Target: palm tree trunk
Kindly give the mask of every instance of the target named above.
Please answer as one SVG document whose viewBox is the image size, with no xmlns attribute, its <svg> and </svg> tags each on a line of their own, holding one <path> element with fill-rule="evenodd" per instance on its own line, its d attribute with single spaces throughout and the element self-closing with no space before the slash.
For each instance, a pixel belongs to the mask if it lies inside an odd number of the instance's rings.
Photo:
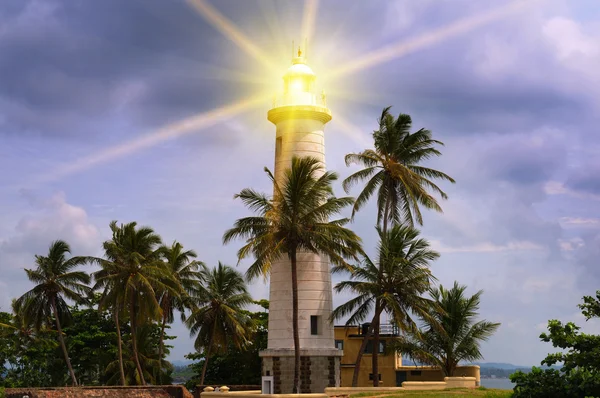
<svg viewBox="0 0 600 398">
<path fill-rule="evenodd" d="M 114 319 L 116 327 L 118 347 L 118 354 L 119 366 L 121 386 L 126 386 L 126 381 L 125 377 L 123 361 L 122 346 L 122 339 L 121 334 L 119 317 L 118 312 L 119 314 L 119 308 L 118 303 L 114 310 Z"/>
<path fill-rule="evenodd" d="M 292 288 L 293 312 L 293 332 L 295 356 L 293 393 L 300 393 L 300 385 L 299 381 L 300 377 L 300 344 L 299 337 L 298 314 L 298 291 L 297 268 L 297 264 L 296 251 L 292 249 L 291 258 Z"/>
<path fill-rule="evenodd" d="M 59 340 L 65 359 L 70 375 L 72 380 L 73 386 L 77 386 L 78 384 L 69 358 L 62 331 L 60 324 L 57 308 L 56 304 L 55 297 L 51 297 L 51 304 L 55 319 L 58 333 Z"/>
<path fill-rule="evenodd" d="M 364 337 L 359 350 L 355 364 L 352 385 L 352 387 L 357 387 L 361 361 L 364 354 L 369 340 L 373 333 L 375 319 L 379 314 L 376 313 Z"/>
<path fill-rule="evenodd" d="M 380 330 L 380 324 L 381 304 L 380 300 L 376 298 L 375 310 L 375 314 L 372 325 L 373 325 L 374 335 L 373 339 L 372 362 L 373 387 L 379 387 L 378 358 Z"/>
<path fill-rule="evenodd" d="M 378 360 L 380 335 L 380 316 L 382 311 L 381 300 L 376 299 L 375 310 L 375 315 L 372 322 L 373 328 L 373 341 L 372 364 L 373 384 L 374 388 L 379 386 Z M 385 240 L 387 234 L 389 214 L 390 212 L 390 201 L 388 197 L 385 206 L 383 224 L 382 233 Z M 383 259 L 380 258 L 380 261 L 378 273 L 378 277 L 380 281 L 383 277 Z"/>
<path fill-rule="evenodd" d="M 159 385 L 162 385 L 162 366 L 164 347 L 164 338 L 166 323 L 167 314 L 165 310 L 163 313 L 163 317 L 161 327 L 161 331 L 159 345 L 159 371 L 157 380 Z"/>
<path fill-rule="evenodd" d="M 213 326 L 209 340 L 209 343 L 207 348 L 206 349 L 205 361 L 203 365 L 200 382 L 200 385 L 204 385 L 204 381 L 206 372 L 207 371 L 208 363 L 212 347 L 214 343 L 214 339 L 216 326 L 216 321 L 215 319 Z"/>
<path fill-rule="evenodd" d="M 145 380 L 139 359 L 137 347 L 136 326 L 135 300 L 133 293 L 132 292 L 130 300 L 130 318 L 131 330 L 132 346 L 134 359 L 138 373 L 140 378 L 141 384 L 145 386 L 146 384 Z"/>
</svg>

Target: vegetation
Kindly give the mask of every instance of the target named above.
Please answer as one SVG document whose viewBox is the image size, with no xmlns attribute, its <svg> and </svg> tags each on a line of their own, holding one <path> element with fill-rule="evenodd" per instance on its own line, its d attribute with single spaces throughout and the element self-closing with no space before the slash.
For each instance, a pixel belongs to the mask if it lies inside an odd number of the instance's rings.
<svg viewBox="0 0 600 398">
<path fill-rule="evenodd" d="M 32 325 L 35 331 L 39 331 L 44 326 L 48 326 L 48 322 L 52 317 L 57 329 L 57 335 L 72 382 L 75 387 L 78 383 L 68 353 L 61 326 L 71 321 L 71 314 L 64 298 L 78 302 L 83 300 L 82 295 L 88 294 L 90 278 L 85 272 L 73 270 L 89 261 L 84 257 L 72 257 L 68 259 L 64 255 L 71 252 L 69 245 L 61 240 L 51 243 L 47 257 L 36 255 L 36 270 L 25 269 L 28 279 L 37 285 L 17 300 L 16 307 L 26 325 Z"/>
<path fill-rule="evenodd" d="M 439 253 L 431 250 L 427 241 L 418 237 L 419 231 L 409 226 L 394 225 L 387 233 L 378 228 L 380 239 L 377 262 L 372 261 L 367 255 L 363 256 L 362 264 L 348 268 L 352 280 L 339 282 L 335 288 L 336 292 L 350 291 L 355 297 L 335 309 L 332 314 L 333 319 L 347 317 L 346 326 L 360 324 L 374 309 L 376 318 L 383 312 L 388 314 L 398 328 L 403 331 L 411 331 L 416 329 L 416 323 L 413 319 L 414 315 L 427 318 L 431 305 L 429 300 L 421 296 L 429 290 L 431 283 L 434 279 L 429 268 L 429 262 L 439 258 Z M 369 340 L 364 338 L 359 352 L 364 352 Z M 347 270 L 338 266 L 335 270 Z M 374 347 L 373 352 L 380 351 Z"/>
<path fill-rule="evenodd" d="M 230 344 L 239 350 L 248 343 L 252 327 L 252 320 L 242 309 L 253 301 L 248 291 L 242 275 L 230 267 L 219 263 L 217 268 L 210 270 L 203 265 L 200 272 L 200 278 L 206 284 L 198 292 L 196 298 L 198 306 L 186 321 L 192 335 L 198 334 L 194 343 L 196 350 L 203 352 L 204 363 L 202 369 L 199 384 L 204 384 L 204 380 L 211 353 L 225 351 Z"/>
<path fill-rule="evenodd" d="M 600 335 L 593 335 L 579 332 L 580 328 L 571 322 L 564 324 L 557 320 L 549 320 L 548 325 L 548 333 L 542 333 L 540 337 L 542 341 L 552 343 L 554 347 L 559 348 L 562 352 L 550 354 L 542 361 L 540 365 L 553 366 L 561 362 L 563 366 L 559 369 L 549 369 L 533 368 L 529 374 L 518 371 L 510 377 L 511 381 L 516 383 L 513 397 L 518 398 L 538 398 L 550 396 L 558 398 L 573 397 L 600 396 Z M 582 303 L 579 307 L 587 320 L 600 317 L 600 290 L 596 292 L 596 297 L 585 296 Z"/>
<path fill-rule="evenodd" d="M 373 133 L 374 148 L 346 155 L 346 165 L 359 164 L 365 168 L 348 177 L 343 185 L 347 193 L 353 185 L 362 182 L 366 183 L 353 205 L 353 216 L 377 192 L 377 225 L 386 235 L 389 223 L 414 226 L 414 221 L 423 224 L 420 206 L 441 212 L 442 210 L 431 191 L 446 200 L 447 196 L 435 183 L 434 179 L 455 182 L 452 178 L 443 172 L 423 166 L 422 162 L 432 157 L 442 155 L 435 145 L 443 145 L 442 141 L 434 140 L 430 131 L 422 128 L 413 133 L 410 132 L 412 121 L 409 115 L 401 114 L 395 119 L 389 111 L 391 107 L 386 107 L 378 120 L 379 129 Z M 380 300 L 375 300 L 375 313 L 358 354 L 354 369 L 353 386 L 357 385 L 361 360 L 368 341 L 373 335 L 373 345 L 378 347 L 381 306 Z M 372 352 L 372 372 L 378 375 L 378 349 Z M 373 377 L 373 386 L 378 386 L 378 377 Z M 384 268 L 380 264 L 379 268 L 380 278 Z"/>
<path fill-rule="evenodd" d="M 301 252 L 320 253 L 326 256 L 336 265 L 347 266 L 345 259 L 355 257 L 361 250 L 360 245 L 361 239 L 352 231 L 343 226 L 350 220 L 344 218 L 330 221 L 331 217 L 335 216 L 344 208 L 351 205 L 353 201 L 351 197 L 336 198 L 333 194 L 332 183 L 338 179 L 334 172 L 325 172 L 317 158 L 293 158 L 290 168 L 285 170 L 282 181 L 277 181 L 271 172 L 265 168 L 267 174 L 274 187 L 274 197 L 270 198 L 249 188 L 243 190 L 236 195 L 250 210 L 255 211 L 258 215 L 237 220 L 233 228 L 224 233 L 223 242 L 227 243 L 234 239 L 241 238 L 246 239 L 246 243 L 238 252 L 239 260 L 253 254 L 255 260 L 245 274 L 249 280 L 269 273 L 273 262 L 286 257 L 290 260 L 291 265 L 292 285 L 293 331 L 295 354 L 294 392 L 299 392 L 300 350 L 298 328 L 298 299 L 297 254 Z"/>
<path fill-rule="evenodd" d="M 442 286 L 432 289 L 431 295 L 434 302 L 430 309 L 430 316 L 423 318 L 424 330 L 408 330 L 407 334 L 398 340 L 395 345 L 396 350 L 419 362 L 441 368 L 446 376 L 452 377 L 459 362 L 472 362 L 483 358 L 479 349 L 480 342 L 486 340 L 496 331 L 500 324 L 483 320 L 475 322 L 478 312 L 480 301 L 480 297 L 483 291 L 479 291 L 469 298 L 464 295 L 467 286 L 461 286 L 456 281 L 451 289 L 446 289 Z"/>
<path fill-rule="evenodd" d="M 186 387 L 192 391 L 196 386 L 205 384 L 212 385 L 216 384 L 227 385 L 261 385 L 261 359 L 258 353 L 267 348 L 267 330 L 269 301 L 261 300 L 253 303 L 263 307 L 262 311 L 257 312 L 241 311 L 252 320 L 251 341 L 247 341 L 246 345 L 241 350 L 230 341 L 226 349 L 211 355 L 211 365 L 206 371 L 204 383 L 200 383 L 199 375 L 201 375 L 204 368 L 205 354 L 196 352 L 186 356 L 186 358 L 198 361 L 188 366 L 191 375 L 186 382 Z"/>
</svg>

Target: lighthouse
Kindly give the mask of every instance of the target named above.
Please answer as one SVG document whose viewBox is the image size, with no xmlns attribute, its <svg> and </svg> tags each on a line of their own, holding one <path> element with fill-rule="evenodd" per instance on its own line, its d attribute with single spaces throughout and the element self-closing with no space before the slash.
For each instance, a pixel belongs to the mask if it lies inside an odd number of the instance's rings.
<svg viewBox="0 0 600 398">
<path fill-rule="evenodd" d="M 343 353 L 335 347 L 334 330 L 330 320 L 332 309 L 332 288 L 329 262 L 327 256 L 302 251 L 297 255 L 299 337 L 301 350 L 300 393 L 323 393 L 325 387 L 340 386 L 340 360 Z M 283 93 L 275 98 L 266 118 L 276 126 L 274 175 L 277 182 L 282 184 L 285 170 L 290 167 L 293 157 L 313 157 L 320 161 L 325 169 L 324 126 L 332 119 L 331 112 L 327 107 L 324 94 L 317 94 L 314 86 L 316 75 L 307 64 L 305 57 L 299 49 L 297 55 L 292 59 L 292 63 L 283 76 Z M 262 359 L 263 393 L 292 393 L 294 374 L 294 346 L 292 322 L 292 284 L 290 260 L 285 256 L 272 264 L 270 276 L 268 335 L 268 348 L 260 353 Z"/>
</svg>

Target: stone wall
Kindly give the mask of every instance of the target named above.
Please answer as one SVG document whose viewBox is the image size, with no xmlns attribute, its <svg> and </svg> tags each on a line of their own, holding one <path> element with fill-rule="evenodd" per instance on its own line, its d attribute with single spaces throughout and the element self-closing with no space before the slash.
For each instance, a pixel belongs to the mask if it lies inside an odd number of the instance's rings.
<svg viewBox="0 0 600 398">
<path fill-rule="evenodd" d="M 325 388 L 339 386 L 340 377 L 339 356 L 301 356 L 300 373 L 300 393 L 322 393 Z M 293 390 L 294 368 L 294 362 L 295 358 L 292 356 L 271 357 L 263 356 L 262 367 L 262 375 L 267 376 L 273 376 L 273 386 L 275 394 L 290 394 Z"/>
<path fill-rule="evenodd" d="M 93 398 L 97 397 L 110 398 L 193 398 L 190 392 L 182 386 L 100 386 L 96 387 L 58 387 L 6 389 L 6 398 L 22 398 L 26 395 L 30 398 Z"/>
</svg>

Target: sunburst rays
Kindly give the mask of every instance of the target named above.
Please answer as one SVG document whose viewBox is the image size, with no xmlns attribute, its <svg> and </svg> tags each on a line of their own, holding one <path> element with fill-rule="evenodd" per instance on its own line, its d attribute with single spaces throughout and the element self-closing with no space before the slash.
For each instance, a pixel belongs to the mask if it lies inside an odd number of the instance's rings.
<svg viewBox="0 0 600 398">
<path fill-rule="evenodd" d="M 33 184 L 52 181 L 86 170 L 96 165 L 117 159 L 143 149 L 154 146 L 162 142 L 201 130 L 216 124 L 225 118 L 234 116 L 266 102 L 270 96 L 264 95 L 255 95 L 234 103 L 189 117 L 162 127 L 146 134 L 139 138 L 108 148 L 78 159 L 39 177 Z"/>
<path fill-rule="evenodd" d="M 140 138 L 91 154 L 42 176 L 35 181 L 40 182 L 52 181 L 155 145 L 161 142 L 200 130 L 218 123 L 224 118 L 236 115 L 262 103 L 266 104 L 270 96 L 261 94 L 244 99 L 207 112 L 201 113 L 157 129 Z M 333 69 L 321 78 L 329 84 L 343 77 L 357 73 L 424 48 L 430 47 L 458 35 L 467 33 L 484 25 L 517 11 L 529 3 L 521 0 L 512 2 L 501 7 L 460 20 L 409 40 L 402 40 L 364 55 L 350 57 L 350 61 L 343 63 L 340 67 Z M 260 48 L 231 21 L 222 14 L 206 0 L 186 0 L 190 7 L 230 41 L 269 71 L 279 76 L 282 72 L 276 62 Z M 310 43 L 315 33 L 319 4 L 319 0 L 305 0 L 301 25 L 301 36 Z M 213 70 L 215 76 L 203 76 L 203 78 L 235 81 L 261 85 L 270 77 L 265 75 L 257 76 L 249 74 L 246 69 L 237 73 L 233 70 L 229 78 L 226 72 Z M 336 120 L 342 132 L 351 140 L 363 146 L 369 142 L 362 130 L 340 114 L 339 109 L 336 113 Z M 345 88 L 338 93 L 349 93 L 352 91 Z M 358 95 L 351 100 L 362 100 Z M 335 88 L 330 91 L 335 93 Z"/>
</svg>

